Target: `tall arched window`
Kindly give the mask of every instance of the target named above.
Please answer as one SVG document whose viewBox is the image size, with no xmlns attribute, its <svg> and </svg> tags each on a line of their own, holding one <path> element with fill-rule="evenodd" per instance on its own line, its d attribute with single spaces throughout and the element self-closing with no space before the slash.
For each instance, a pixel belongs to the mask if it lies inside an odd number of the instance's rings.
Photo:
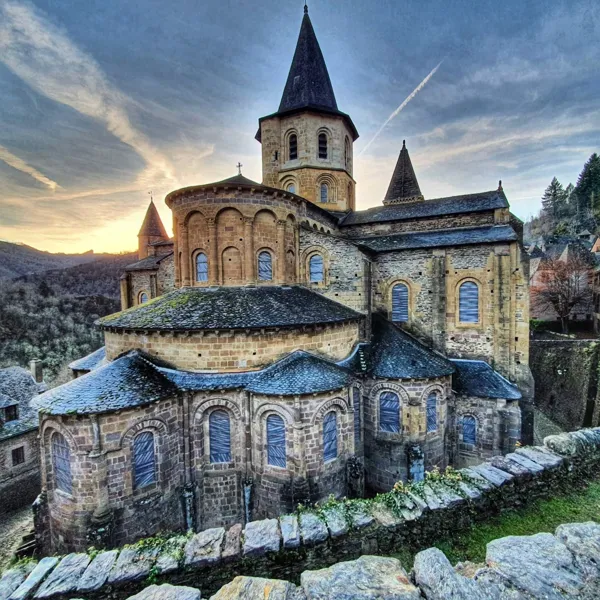
<svg viewBox="0 0 600 600">
<path fill-rule="evenodd" d="M 261 251 L 258 256 L 258 276 L 259 280 L 267 281 L 272 280 L 273 276 L 272 265 L 272 259 L 271 254 L 267 251 Z"/>
<path fill-rule="evenodd" d="M 269 415 L 266 422 L 267 430 L 267 457 L 269 465 L 286 468 L 286 445 L 285 424 L 283 418 L 277 415 Z"/>
<path fill-rule="evenodd" d="M 430 393 L 427 399 L 426 408 L 426 418 L 427 432 L 432 432 L 437 431 L 437 393 Z"/>
<path fill-rule="evenodd" d="M 408 286 L 400 283 L 394 286 L 392 290 L 392 322 L 407 322 L 409 314 L 409 293 Z"/>
<path fill-rule="evenodd" d="M 54 474 L 54 478 L 56 489 L 60 490 L 69 494 L 72 494 L 72 479 L 70 455 L 70 448 L 68 442 L 62 434 L 55 432 L 52 437 L 52 459 Z"/>
<path fill-rule="evenodd" d="M 291 193 L 296 193 L 296 188 L 294 183 L 291 183 L 287 185 L 286 190 Z"/>
<path fill-rule="evenodd" d="M 324 270 L 323 259 L 321 255 L 317 254 L 310 257 L 309 264 L 309 272 L 310 282 L 318 283 L 323 282 L 324 278 Z"/>
<path fill-rule="evenodd" d="M 459 321 L 462 323 L 479 323 L 479 288 L 477 284 L 471 281 L 466 281 L 460 285 L 459 292 Z"/>
<path fill-rule="evenodd" d="M 133 457 L 134 487 L 137 489 L 150 485 L 156 482 L 156 462 L 154 436 L 152 432 L 148 431 L 143 431 L 134 438 L 133 445 Z"/>
<path fill-rule="evenodd" d="M 334 460 L 337 456 L 337 417 L 335 412 L 331 411 L 325 415 L 323 422 L 323 435 L 324 457 L 324 461 Z"/>
<path fill-rule="evenodd" d="M 289 137 L 289 160 L 293 160 L 297 159 L 298 155 L 297 136 L 296 134 L 291 134 Z"/>
<path fill-rule="evenodd" d="M 208 260 L 206 254 L 199 252 L 196 257 L 196 282 L 204 282 L 208 281 Z"/>
<path fill-rule="evenodd" d="M 321 159 L 328 159 L 328 144 L 327 135 L 324 133 L 320 133 L 318 137 L 318 157 Z"/>
<path fill-rule="evenodd" d="M 345 140 L 344 149 L 344 163 L 346 168 L 348 168 L 350 163 L 350 154 L 351 150 L 350 141 L 348 137 L 346 136 Z"/>
<path fill-rule="evenodd" d="M 139 303 L 142 304 L 148 302 L 149 296 L 148 298 L 148 293 L 144 291 L 141 291 L 139 295 Z"/>
<path fill-rule="evenodd" d="M 462 431 L 463 443 L 473 445 L 475 445 L 477 440 L 477 425 L 475 417 L 467 415 L 463 416 L 462 423 Z"/>
<path fill-rule="evenodd" d="M 329 200 L 329 188 L 327 184 L 325 183 L 321 183 L 320 188 L 320 199 L 321 203 L 327 203 Z"/>
<path fill-rule="evenodd" d="M 355 447 L 358 448 L 360 443 L 361 433 L 361 414 L 360 397 L 361 393 L 359 388 L 354 387 L 356 388 L 352 388 L 352 397 L 354 413 L 354 427 Z"/>
<path fill-rule="evenodd" d="M 229 414 L 223 410 L 215 410 L 210 414 L 209 421 L 210 463 L 224 463 L 231 462 L 231 435 Z"/>
<path fill-rule="evenodd" d="M 400 432 L 400 402 L 399 397 L 396 393 L 389 391 L 381 393 L 379 397 L 380 421 L 379 429 L 383 432 L 396 433 Z"/>
</svg>

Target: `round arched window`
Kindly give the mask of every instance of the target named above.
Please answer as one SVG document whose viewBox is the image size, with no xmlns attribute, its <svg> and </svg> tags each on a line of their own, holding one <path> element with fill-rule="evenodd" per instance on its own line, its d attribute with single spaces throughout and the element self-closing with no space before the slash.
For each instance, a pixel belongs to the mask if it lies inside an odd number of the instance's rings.
<svg viewBox="0 0 600 600">
<path fill-rule="evenodd" d="M 329 189 L 327 184 L 326 183 L 322 183 L 320 187 L 320 201 L 323 203 L 327 203 L 329 200 Z"/>
<path fill-rule="evenodd" d="M 142 304 L 148 302 L 149 297 L 148 296 L 147 292 L 141 292 L 139 296 L 139 303 Z"/>
<path fill-rule="evenodd" d="M 294 193 L 295 195 L 296 191 L 295 184 L 293 183 L 291 183 L 287 185 L 286 190 L 291 193 Z"/>
</svg>

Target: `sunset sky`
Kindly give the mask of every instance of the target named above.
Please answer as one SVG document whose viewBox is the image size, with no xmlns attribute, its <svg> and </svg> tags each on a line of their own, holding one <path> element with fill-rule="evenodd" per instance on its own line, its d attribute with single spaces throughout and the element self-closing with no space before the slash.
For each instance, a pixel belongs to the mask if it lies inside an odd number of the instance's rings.
<svg viewBox="0 0 600 600">
<path fill-rule="evenodd" d="M 137 247 L 137 234 L 152 191 L 169 232 L 171 218 L 163 200 L 166 193 L 179 187 L 219 180 L 237 173 L 235 165 L 241 160 L 244 176 L 261 181 L 260 146 L 254 138 L 258 118 L 277 110 L 296 43 L 303 11 L 301 0 L 36 0 L 0 0 L 0 238 L 55 252 L 118 251 Z M 495 189 L 501 178 L 514 213 L 523 219 L 539 209 L 540 196 L 554 175 L 564 184 L 574 181 L 591 152 L 600 151 L 600 1 L 498 0 L 312 0 L 308 10 L 326 60 L 340 110 L 350 114 L 361 136 L 355 144 L 355 174 L 359 210 L 381 204 L 402 142 L 405 138 L 425 198 Z M 378 129 L 440 62 L 438 70 L 371 144 Z"/>
</svg>

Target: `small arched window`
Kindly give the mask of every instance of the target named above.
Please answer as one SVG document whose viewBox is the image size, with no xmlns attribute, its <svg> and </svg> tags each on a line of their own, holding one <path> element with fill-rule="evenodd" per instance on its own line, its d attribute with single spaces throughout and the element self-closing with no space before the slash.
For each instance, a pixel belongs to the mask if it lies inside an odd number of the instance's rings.
<svg viewBox="0 0 600 600">
<path fill-rule="evenodd" d="M 298 155 L 297 135 L 292 133 L 289 137 L 289 160 L 293 160 L 297 159 Z"/>
<path fill-rule="evenodd" d="M 427 432 L 432 432 L 437 431 L 437 393 L 430 393 L 427 399 L 426 408 L 426 418 Z"/>
<path fill-rule="evenodd" d="M 57 489 L 70 494 L 72 493 L 72 479 L 70 453 L 70 448 L 68 442 L 62 434 L 56 432 L 52 437 L 52 460 L 54 472 L 54 477 L 55 485 Z"/>
<path fill-rule="evenodd" d="M 407 322 L 409 315 L 409 293 L 408 286 L 400 283 L 394 286 L 392 290 L 392 322 Z"/>
<path fill-rule="evenodd" d="M 354 426 L 355 448 L 359 447 L 361 436 L 361 408 L 360 397 L 361 393 L 359 388 L 352 388 L 352 397 L 354 413 Z"/>
<path fill-rule="evenodd" d="M 328 159 L 328 144 L 327 135 L 324 133 L 320 133 L 318 137 L 318 157 L 321 159 Z"/>
<path fill-rule="evenodd" d="M 271 254 L 267 251 L 261 251 L 258 256 L 258 276 L 259 280 L 268 281 L 272 280 L 273 276 L 272 265 L 272 259 Z"/>
<path fill-rule="evenodd" d="M 389 391 L 381 393 L 379 397 L 380 421 L 379 429 L 383 432 L 394 433 L 398 433 L 400 430 L 400 402 L 399 397 L 396 393 Z"/>
<path fill-rule="evenodd" d="M 475 445 L 477 440 L 477 432 L 476 421 L 475 417 L 469 415 L 465 415 L 462 420 L 462 431 L 463 443 L 466 444 Z"/>
<path fill-rule="evenodd" d="M 140 293 L 139 298 L 139 303 L 142 304 L 148 302 L 149 297 L 148 296 L 147 292 L 144 291 Z"/>
<path fill-rule="evenodd" d="M 231 462 L 231 435 L 229 414 L 223 410 L 215 410 L 210 414 L 209 421 L 210 463 L 226 463 Z"/>
<path fill-rule="evenodd" d="M 459 292 L 459 321 L 462 323 L 479 323 L 479 288 L 477 284 L 471 281 L 466 281 L 460 285 Z"/>
<path fill-rule="evenodd" d="M 337 417 L 335 412 L 331 411 L 325 415 L 323 422 L 323 435 L 324 457 L 324 461 L 329 461 L 335 459 L 337 456 Z"/>
<path fill-rule="evenodd" d="M 197 282 L 204 282 L 208 281 L 208 260 L 206 254 L 199 252 L 196 257 L 196 278 Z"/>
<path fill-rule="evenodd" d="M 140 432 L 134 439 L 133 449 L 134 488 L 138 489 L 152 484 L 156 482 L 156 462 L 154 436 L 152 432 L 148 431 Z"/>
<path fill-rule="evenodd" d="M 291 183 L 287 185 L 286 190 L 291 193 L 296 193 L 296 188 L 294 183 Z"/>
<path fill-rule="evenodd" d="M 309 272 L 310 282 L 318 283 L 323 282 L 324 278 L 324 267 L 322 255 L 316 254 L 310 258 L 309 263 Z"/>
<path fill-rule="evenodd" d="M 346 135 L 344 149 L 344 163 L 346 168 L 348 168 L 350 163 L 350 158 L 351 148 L 349 139 Z"/>
<path fill-rule="evenodd" d="M 278 415 L 269 415 L 266 422 L 267 428 L 267 457 L 269 465 L 286 468 L 286 445 L 285 424 L 283 419 Z"/>
<path fill-rule="evenodd" d="M 329 200 L 329 188 L 327 184 L 323 182 L 320 186 L 320 199 L 321 203 L 327 203 Z"/>
</svg>

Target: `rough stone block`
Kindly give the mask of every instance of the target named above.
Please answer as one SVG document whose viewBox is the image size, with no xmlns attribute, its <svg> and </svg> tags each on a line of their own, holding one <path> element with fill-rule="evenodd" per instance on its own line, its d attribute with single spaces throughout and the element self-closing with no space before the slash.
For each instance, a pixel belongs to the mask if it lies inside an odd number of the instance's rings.
<svg viewBox="0 0 600 600">
<path fill-rule="evenodd" d="M 9 570 L 5 572 L 0 580 L 0 598 L 7 598 L 24 582 L 28 575 L 32 572 L 36 565 L 36 562 L 29 562 Z"/>
<path fill-rule="evenodd" d="M 355 508 L 349 511 L 349 517 L 351 521 L 353 527 L 357 529 L 363 528 L 368 526 L 375 522 L 375 518 L 370 512 L 368 504 L 364 503 L 359 503 Z"/>
<path fill-rule="evenodd" d="M 372 513 L 379 525 L 388 529 L 395 528 L 403 522 L 403 519 L 397 515 L 389 508 L 383 504 L 378 502 L 373 504 Z"/>
<path fill-rule="evenodd" d="M 184 553 L 184 564 L 187 566 L 194 566 L 198 567 L 216 563 L 220 560 L 221 554 L 221 548 L 225 534 L 225 529 L 221 527 L 204 530 L 196 534 L 186 542 Z"/>
<path fill-rule="evenodd" d="M 464 502 L 464 498 L 458 494 L 455 490 L 450 487 L 442 482 L 439 482 L 432 486 L 433 491 L 434 489 L 436 495 L 439 499 L 443 507 L 449 508 L 454 507 Z"/>
<path fill-rule="evenodd" d="M 474 485 L 468 482 L 463 480 L 458 483 L 459 488 L 464 495 L 472 501 L 476 501 L 482 498 L 482 494 L 481 490 Z"/>
<path fill-rule="evenodd" d="M 296 515 L 285 515 L 279 518 L 283 542 L 283 546 L 285 549 L 298 548 L 300 545 L 300 533 L 298 519 Z"/>
<path fill-rule="evenodd" d="M 325 519 L 327 527 L 332 538 L 343 536 L 348 532 L 349 528 L 342 506 L 336 506 L 323 511 L 323 515 Z"/>
<path fill-rule="evenodd" d="M 471 469 L 481 475 L 496 487 L 500 487 L 512 481 L 513 480 L 513 476 L 492 466 L 490 463 L 483 463 L 482 464 L 471 467 Z"/>
<path fill-rule="evenodd" d="M 157 558 L 155 566 L 159 573 L 164 574 L 176 571 L 180 566 L 183 560 L 183 549 L 188 540 L 185 536 L 177 536 L 169 539 L 161 550 Z"/>
<path fill-rule="evenodd" d="M 34 598 L 48 598 L 54 595 L 64 594 L 76 590 L 81 577 L 84 573 L 90 561 L 90 557 L 86 554 L 69 554 L 61 560 L 60 564 L 55 568 L 36 593 Z"/>
<path fill-rule="evenodd" d="M 525 447 L 523 448 L 517 448 L 515 453 L 526 457 L 535 462 L 544 468 L 553 469 L 560 467 L 565 459 L 549 451 L 545 451 L 541 448 L 535 447 L 536 448 Z"/>
<path fill-rule="evenodd" d="M 471 485 L 477 486 L 481 491 L 487 491 L 493 489 L 494 487 L 489 481 L 482 476 L 476 471 L 471 468 L 461 469 L 459 472 L 462 473 L 466 481 Z"/>
<path fill-rule="evenodd" d="M 588 522 L 584 523 L 561 524 L 556 530 L 555 534 L 557 539 L 563 543 L 575 556 L 577 562 L 584 571 L 588 577 L 592 577 L 596 578 L 600 577 L 600 524 L 593 522 Z"/>
<path fill-rule="evenodd" d="M 108 582 L 111 584 L 120 584 L 141 579 L 147 576 L 155 563 L 158 552 L 157 548 L 148 549 L 124 548 L 121 552 L 112 570 L 109 575 Z"/>
<path fill-rule="evenodd" d="M 529 470 L 533 474 L 540 474 L 545 470 L 542 466 L 521 454 L 514 453 L 510 453 L 504 456 L 506 459 L 516 463 Z"/>
<path fill-rule="evenodd" d="M 263 555 L 267 552 L 279 552 L 281 544 L 281 538 L 277 519 L 264 519 L 266 520 L 254 521 L 247 524 L 244 533 L 243 556 L 259 556 Z"/>
<path fill-rule="evenodd" d="M 111 570 L 118 556 L 118 550 L 112 550 L 107 552 L 103 552 L 97 555 L 91 562 L 86 569 L 77 586 L 77 590 L 81 592 L 91 592 L 99 589 L 104 585 L 108 578 Z"/>
<path fill-rule="evenodd" d="M 306 596 L 293 584 L 286 581 L 253 577 L 237 576 L 234 580 L 220 589 L 215 595 L 211 597 L 211 600 L 248 600 L 252 599 L 271 600 L 304 600 Z"/>
<path fill-rule="evenodd" d="M 323 520 L 313 513 L 308 512 L 300 513 L 300 526 L 303 543 L 308 546 L 324 542 L 328 537 L 328 529 Z"/>
<path fill-rule="evenodd" d="M 173 586 L 169 584 L 165 584 L 161 585 L 152 585 L 135 595 L 128 598 L 127 600 L 201 600 L 201 596 L 200 591 L 194 588 L 182 586 Z"/>
<path fill-rule="evenodd" d="M 495 456 L 490 461 L 493 467 L 510 474 L 519 479 L 526 479 L 530 478 L 532 474 L 530 470 L 515 462 L 502 456 Z"/>
<path fill-rule="evenodd" d="M 235 524 L 226 532 L 224 548 L 222 554 L 222 560 L 226 562 L 235 560 L 241 556 L 241 546 L 242 524 Z"/>
<path fill-rule="evenodd" d="M 406 572 L 397 559 L 374 556 L 363 556 L 354 561 L 338 563 L 328 568 L 314 571 L 304 571 L 301 576 L 301 586 L 308 600 L 417 600 L 421 598 L 420 592 L 410 581 Z"/>
<path fill-rule="evenodd" d="M 12 594 L 8 600 L 25 600 L 30 597 L 33 592 L 38 586 L 54 568 L 58 564 L 59 560 L 57 557 L 45 557 L 38 563 L 25 580 Z"/>
<path fill-rule="evenodd" d="M 442 504 L 437 496 L 433 490 L 430 486 L 426 484 L 423 488 L 423 492 L 428 506 L 430 510 L 437 510 L 442 508 Z"/>
</svg>

